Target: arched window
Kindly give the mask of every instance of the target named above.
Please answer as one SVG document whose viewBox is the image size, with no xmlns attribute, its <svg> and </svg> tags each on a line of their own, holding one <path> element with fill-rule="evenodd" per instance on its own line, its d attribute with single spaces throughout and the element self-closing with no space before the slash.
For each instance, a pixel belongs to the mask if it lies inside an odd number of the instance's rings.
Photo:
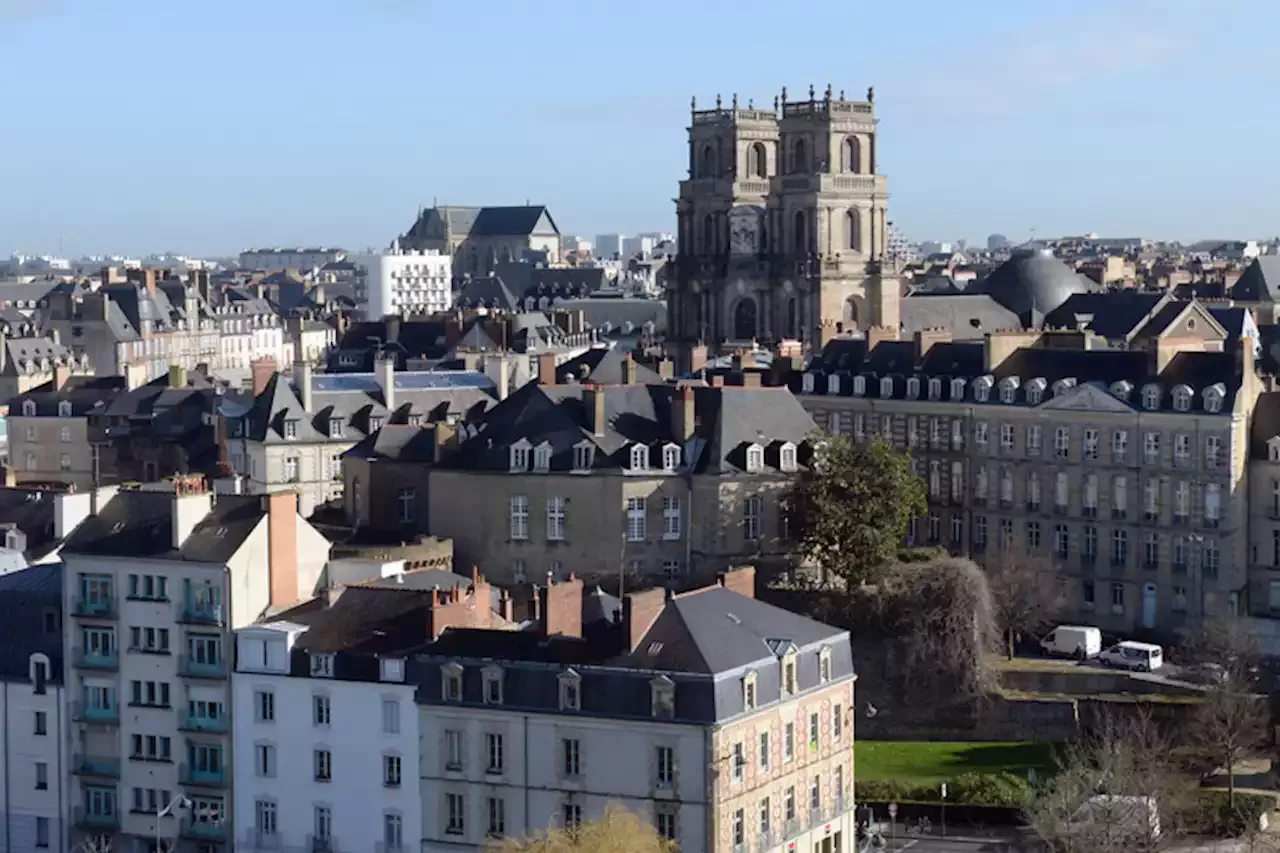
<svg viewBox="0 0 1280 853">
<path fill-rule="evenodd" d="M 748 158 L 748 172 L 751 177 L 759 178 L 763 178 L 767 177 L 767 151 L 765 145 L 761 142 L 756 142 L 749 147 Z"/>
<path fill-rule="evenodd" d="M 705 215 L 703 222 L 702 249 L 704 254 L 710 254 L 714 252 L 716 248 L 715 243 L 715 230 L 714 215 L 709 213 Z"/>
<path fill-rule="evenodd" d="M 714 146 L 710 144 L 706 144 L 703 148 L 700 163 L 699 172 L 699 176 L 705 178 L 712 178 L 717 176 L 716 161 L 716 156 Z"/>
<path fill-rule="evenodd" d="M 841 171 L 856 174 L 861 172 L 861 145 L 859 139 L 853 135 L 844 139 L 841 148 Z"/>
<path fill-rule="evenodd" d="M 861 224 L 859 212 L 855 209 L 851 209 L 846 212 L 845 219 L 846 248 L 852 251 L 861 251 Z"/>
<path fill-rule="evenodd" d="M 804 210 L 798 210 L 794 216 L 794 247 L 797 252 L 804 252 L 808 250 L 809 245 L 807 219 Z"/>
<path fill-rule="evenodd" d="M 792 147 L 792 152 L 791 173 L 798 174 L 807 172 L 809 168 L 809 159 L 806 142 L 803 138 L 796 139 Z"/>
</svg>

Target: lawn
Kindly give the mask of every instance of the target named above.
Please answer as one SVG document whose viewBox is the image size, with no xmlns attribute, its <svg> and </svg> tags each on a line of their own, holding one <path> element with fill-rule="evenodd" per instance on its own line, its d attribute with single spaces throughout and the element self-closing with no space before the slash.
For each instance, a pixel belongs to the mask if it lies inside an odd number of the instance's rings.
<svg viewBox="0 0 1280 853">
<path fill-rule="evenodd" d="M 874 741 L 859 740 L 855 746 L 855 775 L 858 780 L 894 780 L 924 784 L 938 783 L 968 773 L 995 773 L 1005 771 L 1024 775 L 1028 768 L 1034 768 L 1040 777 L 1053 769 L 1052 744 L 1029 742 L 952 742 Z"/>
</svg>

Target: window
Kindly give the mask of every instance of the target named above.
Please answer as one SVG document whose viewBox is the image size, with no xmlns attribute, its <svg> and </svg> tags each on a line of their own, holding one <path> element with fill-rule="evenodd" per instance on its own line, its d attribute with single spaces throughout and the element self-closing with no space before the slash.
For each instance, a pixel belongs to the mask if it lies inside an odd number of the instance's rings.
<svg viewBox="0 0 1280 853">
<path fill-rule="evenodd" d="M 574 447 L 574 470 L 579 472 L 584 471 L 589 471 L 593 463 L 593 454 L 594 448 L 590 445 L 584 444 L 580 444 Z"/>
<path fill-rule="evenodd" d="M 1148 569 L 1155 569 L 1158 565 L 1159 539 L 1158 534 L 1154 532 L 1147 533 L 1144 549 L 1144 566 Z"/>
<path fill-rule="evenodd" d="M 842 706 L 838 703 L 833 705 L 832 710 L 832 740 L 838 742 L 842 739 L 844 720 Z"/>
<path fill-rule="evenodd" d="M 462 667 L 454 662 L 446 665 L 442 668 L 442 697 L 447 701 L 457 702 L 462 700 Z"/>
<path fill-rule="evenodd" d="M 258 777 L 271 778 L 276 775 L 276 751 L 274 745 L 268 744 L 258 744 L 254 746 L 255 762 L 255 772 Z"/>
<path fill-rule="evenodd" d="M 744 846 L 745 842 L 745 836 L 744 813 L 743 809 L 738 809 L 733 812 L 732 823 L 732 842 L 735 848 L 740 848 Z"/>
<path fill-rule="evenodd" d="M 518 541 L 529 540 L 529 504 L 528 497 L 523 495 L 518 495 L 509 497 L 509 539 Z"/>
<path fill-rule="evenodd" d="M 990 381 L 984 378 L 975 381 L 973 387 L 974 401 L 983 403 L 988 402 L 990 390 Z"/>
<path fill-rule="evenodd" d="M 1054 444 L 1054 452 L 1055 458 L 1062 459 L 1069 459 L 1070 435 L 1069 428 L 1065 427 L 1058 427 L 1055 429 Z"/>
<path fill-rule="evenodd" d="M 1213 483 L 1205 486 L 1204 497 L 1204 522 L 1206 527 L 1215 528 L 1219 526 L 1221 518 L 1221 488 L 1219 484 Z"/>
<path fill-rule="evenodd" d="M 1175 523 L 1185 522 L 1189 514 L 1190 498 L 1190 489 L 1188 481 L 1178 481 L 1175 487 L 1174 498 L 1174 509 Z"/>
<path fill-rule="evenodd" d="M 562 773 L 565 778 L 575 779 L 580 775 L 581 765 L 581 748 L 580 741 L 575 738 L 565 738 L 561 740 L 562 764 Z"/>
<path fill-rule="evenodd" d="M 505 801 L 499 797 L 489 797 L 487 803 L 488 818 L 487 823 L 487 834 L 496 837 L 505 835 Z"/>
<path fill-rule="evenodd" d="M 1002 452 L 1013 452 L 1015 445 L 1015 429 L 1013 424 L 1000 424 L 1000 444 Z"/>
<path fill-rule="evenodd" d="M 545 473 L 549 471 L 552 457 L 552 448 L 545 442 L 534 449 L 533 454 L 534 462 L 533 471 L 541 473 Z"/>
<path fill-rule="evenodd" d="M 1120 614 L 1124 612 L 1125 599 L 1124 590 L 1124 584 L 1119 582 L 1111 584 L 1111 606 L 1113 613 Z"/>
<path fill-rule="evenodd" d="M 820 683 L 828 683 L 831 679 L 831 654 L 829 648 L 823 647 L 819 653 L 819 677 Z"/>
<path fill-rule="evenodd" d="M 35 845 L 38 848 L 48 848 L 50 845 L 50 819 L 46 817 L 37 817 L 35 820 L 35 828 L 36 832 Z"/>
<path fill-rule="evenodd" d="M 48 764 L 45 762 L 35 762 L 35 790 L 48 790 Z"/>
<path fill-rule="evenodd" d="M 559 679 L 560 685 L 560 710 L 580 710 L 580 680 L 575 672 L 570 671 L 561 675 Z"/>
<path fill-rule="evenodd" d="M 401 815 L 394 813 L 386 813 L 384 817 L 384 828 L 383 832 L 385 853 L 392 853 L 403 849 L 403 821 Z"/>
<path fill-rule="evenodd" d="M 389 787 L 399 787 L 401 783 L 401 757 L 394 755 L 383 755 L 383 785 Z"/>
<path fill-rule="evenodd" d="M 275 720 L 275 710 L 274 693 L 270 691 L 257 691 L 255 695 L 255 716 L 257 722 L 271 722 Z"/>
<path fill-rule="evenodd" d="M 647 534 L 646 499 L 642 497 L 632 497 L 627 499 L 626 510 L 626 519 L 627 541 L 632 542 L 645 542 Z"/>
<path fill-rule="evenodd" d="M 1162 396 L 1162 392 L 1159 386 L 1155 385 L 1149 385 L 1143 388 L 1143 405 L 1146 410 L 1156 410 L 1160 407 Z"/>
<path fill-rule="evenodd" d="M 58 408 L 58 417 L 70 417 L 72 414 L 72 404 L 68 401 L 59 401 Z"/>
<path fill-rule="evenodd" d="M 669 788 L 674 784 L 675 766 L 674 748 L 667 746 L 657 746 L 656 751 L 656 780 L 658 788 Z"/>
<path fill-rule="evenodd" d="M 400 730 L 400 705 L 398 700 L 393 698 L 382 699 L 382 731 L 386 734 L 397 734 Z"/>
<path fill-rule="evenodd" d="M 632 446 L 630 453 L 630 469 L 634 472 L 640 472 L 647 471 L 649 466 L 649 448 L 641 444 L 636 444 Z"/>
<path fill-rule="evenodd" d="M 681 450 L 679 446 L 672 444 L 668 444 L 663 447 L 663 470 L 667 473 L 673 473 L 677 471 L 680 465 L 681 454 Z"/>
<path fill-rule="evenodd" d="M 1127 479 L 1122 476 L 1116 476 L 1113 480 L 1112 519 L 1121 520 L 1125 518 L 1127 513 Z"/>
<path fill-rule="evenodd" d="M 1222 440 L 1220 436 L 1213 435 L 1205 437 L 1205 467 L 1209 469 L 1215 469 L 1220 466 L 1222 455 Z"/>
<path fill-rule="evenodd" d="M 675 684 L 663 675 L 651 682 L 651 709 L 653 717 L 670 719 L 674 716 L 675 702 Z"/>
<path fill-rule="evenodd" d="M 1096 460 L 1098 457 L 1098 430 L 1093 428 L 1086 428 L 1083 433 L 1082 458 L 1088 460 Z"/>
<path fill-rule="evenodd" d="M 950 475 L 950 490 L 951 498 L 953 503 L 959 503 L 963 500 L 964 492 L 964 463 L 961 461 L 953 461 L 951 464 Z"/>
<path fill-rule="evenodd" d="M 818 712 L 811 712 L 809 718 L 809 746 L 811 751 L 817 749 L 820 744 L 820 718 Z"/>
<path fill-rule="evenodd" d="M 788 763 L 794 760 L 794 749 L 795 745 L 794 732 L 794 722 L 788 722 L 784 724 L 783 741 L 783 761 Z"/>
<path fill-rule="evenodd" d="M 501 774 L 504 769 L 504 739 L 502 735 L 497 733 L 486 733 L 485 738 L 487 762 L 486 773 L 495 774 Z"/>
<path fill-rule="evenodd" d="M 329 696 L 322 694 L 315 694 L 313 697 L 313 724 L 317 726 L 328 726 L 331 722 L 331 702 Z"/>
<path fill-rule="evenodd" d="M 1179 434 L 1175 436 L 1174 449 L 1174 462 L 1177 467 L 1188 467 L 1191 463 L 1191 437 L 1186 434 Z"/>
<path fill-rule="evenodd" d="M 753 542 L 761 539 L 761 527 L 760 523 L 763 501 L 761 496 L 753 495 L 748 497 L 744 503 L 743 516 L 743 531 L 744 541 Z"/>
<path fill-rule="evenodd" d="M 1152 478 L 1146 481 L 1144 488 L 1144 520 L 1148 522 L 1156 522 L 1159 518 L 1159 499 L 1160 483 L 1158 479 Z"/>
<path fill-rule="evenodd" d="M 445 730 L 445 766 L 447 770 L 461 770 L 463 766 L 463 743 L 461 730 Z"/>
<path fill-rule="evenodd" d="M 757 706 L 757 677 L 755 672 L 748 672 L 743 679 L 743 698 L 744 710 L 754 710 Z"/>
<path fill-rule="evenodd" d="M 1127 430 L 1114 430 L 1112 438 L 1112 457 L 1114 462 L 1124 462 L 1127 454 L 1128 436 Z"/>
<path fill-rule="evenodd" d="M 1017 387 L 1015 383 L 1007 380 L 1001 383 L 999 391 L 1001 402 L 1007 404 L 1011 404 L 1015 403 Z"/>
<path fill-rule="evenodd" d="M 1027 403 L 1033 406 L 1038 405 L 1042 402 L 1044 387 L 1044 380 L 1040 379 L 1035 379 L 1028 383 L 1025 393 Z"/>
<path fill-rule="evenodd" d="M 783 444 L 779 451 L 779 467 L 782 472 L 793 472 L 797 470 L 796 446 L 788 442 Z"/>
<path fill-rule="evenodd" d="M 520 472 L 527 471 L 529 467 L 530 453 L 531 448 L 527 442 L 522 439 L 511 446 L 509 452 L 509 470 L 513 472 Z"/>
<path fill-rule="evenodd" d="M 578 829 L 581 824 L 581 806 L 577 804 L 565 804 L 563 807 L 563 818 L 564 828 L 569 829 Z"/>
<path fill-rule="evenodd" d="M 37 408 L 35 402 L 29 399 L 23 401 L 22 410 L 23 415 L 29 417 L 36 415 Z"/>
<path fill-rule="evenodd" d="M 675 841 L 677 832 L 676 827 L 676 813 L 665 807 L 660 807 L 655 816 L 655 827 L 659 836 L 669 841 Z"/>
<path fill-rule="evenodd" d="M 33 733 L 38 736 L 43 736 L 47 735 L 47 712 L 43 711 L 34 711 L 34 726 Z"/>
<path fill-rule="evenodd" d="M 1149 465 L 1158 463 L 1160 455 L 1160 434 L 1155 432 L 1148 432 L 1144 434 L 1144 462 Z"/>
<path fill-rule="evenodd" d="M 332 759 L 330 751 L 326 749 L 315 749 L 313 755 L 313 761 L 314 777 L 316 781 L 329 782 L 332 777 Z"/>
<path fill-rule="evenodd" d="M 746 453 L 746 471 L 750 473 L 757 473 L 764 469 L 764 453 L 763 448 L 756 444 L 748 445 Z"/>
<path fill-rule="evenodd" d="M 397 490 L 397 498 L 398 520 L 403 524 L 411 523 L 416 519 L 416 489 L 412 487 L 404 487 Z"/>
<path fill-rule="evenodd" d="M 767 730 L 759 732 L 758 758 L 759 766 L 761 770 L 768 770 L 770 763 L 770 741 L 769 732 Z"/>
<path fill-rule="evenodd" d="M 1087 517 L 1096 517 L 1098 502 L 1098 478 L 1096 474 L 1090 473 L 1085 476 L 1084 481 L 1084 492 L 1082 500 L 1082 506 L 1083 514 Z"/>
<path fill-rule="evenodd" d="M 462 794 L 446 793 L 446 834 L 461 835 L 465 833 L 465 798 Z"/>
<path fill-rule="evenodd" d="M 988 444 L 989 424 L 984 421 L 977 421 L 974 426 L 974 435 L 975 445 L 978 450 L 985 452 Z"/>
<path fill-rule="evenodd" d="M 1128 542 L 1127 531 L 1118 529 L 1113 531 L 1112 538 L 1112 565 L 1118 567 L 1127 565 L 1127 554 Z"/>
<path fill-rule="evenodd" d="M 60 472 L 71 472 L 71 459 L 70 455 L 64 453 L 59 456 L 59 468 Z"/>
<path fill-rule="evenodd" d="M 1189 411 L 1191 404 L 1192 394 L 1189 388 L 1185 386 L 1177 386 L 1173 391 L 1173 403 L 1175 410 L 1182 412 Z"/>
<path fill-rule="evenodd" d="M 298 421 L 293 419 L 285 421 L 285 438 L 289 439 L 293 439 L 297 438 L 298 432 Z"/>
<path fill-rule="evenodd" d="M 746 761 L 744 747 L 741 742 L 737 742 L 732 746 L 731 767 L 732 780 L 736 783 L 741 783 L 744 778 Z"/>
</svg>

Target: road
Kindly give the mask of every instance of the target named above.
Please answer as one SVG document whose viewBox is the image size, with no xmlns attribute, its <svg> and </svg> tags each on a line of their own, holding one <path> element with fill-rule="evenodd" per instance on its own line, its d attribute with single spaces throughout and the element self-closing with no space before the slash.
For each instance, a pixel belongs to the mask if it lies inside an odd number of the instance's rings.
<svg viewBox="0 0 1280 853">
<path fill-rule="evenodd" d="M 1044 848 L 1034 841 L 1013 841 L 1006 839 L 950 838 L 932 837 L 928 838 L 896 838 L 891 841 L 887 837 L 885 846 L 877 851 L 867 851 L 867 853 L 949 853 L 1040 853 Z M 1247 841 L 1233 840 L 1177 843 L 1163 849 L 1163 853 L 1250 853 L 1259 848 L 1250 846 Z M 1265 847 L 1262 849 L 1271 850 L 1275 848 Z"/>
</svg>

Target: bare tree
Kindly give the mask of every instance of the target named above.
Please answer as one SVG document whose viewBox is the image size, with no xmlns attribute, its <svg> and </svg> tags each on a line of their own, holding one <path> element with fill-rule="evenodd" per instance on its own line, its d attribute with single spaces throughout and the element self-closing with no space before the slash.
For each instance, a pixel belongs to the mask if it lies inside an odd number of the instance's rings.
<svg viewBox="0 0 1280 853">
<path fill-rule="evenodd" d="M 1179 835 L 1176 820 L 1189 789 L 1184 775 L 1173 765 L 1170 744 L 1148 716 L 1137 712 L 1125 717 L 1113 716 L 1104 720 L 1098 731 L 1080 742 L 1063 748 L 1058 771 L 1043 784 L 1025 810 L 1031 829 L 1052 849 L 1070 853 L 1147 853 L 1167 847 Z"/>
<path fill-rule="evenodd" d="M 653 823 L 611 802 L 600 819 L 584 822 L 578 827 L 552 828 L 525 839 L 507 839 L 498 846 L 499 853 L 676 853 L 675 843 L 660 836 Z"/>
<path fill-rule="evenodd" d="M 1004 639 L 1005 650 L 1009 661 L 1015 657 L 1015 639 L 1022 633 L 1036 634 L 1049 627 L 1062 610 L 1065 603 L 1063 586 L 1051 562 L 1016 540 L 997 550 L 989 557 L 984 568 L 990 590 L 995 618 Z"/>
<path fill-rule="evenodd" d="M 112 839 L 110 835 L 102 834 L 100 835 L 88 835 L 82 839 L 75 849 L 79 853 L 110 853 L 112 846 Z"/>
</svg>

